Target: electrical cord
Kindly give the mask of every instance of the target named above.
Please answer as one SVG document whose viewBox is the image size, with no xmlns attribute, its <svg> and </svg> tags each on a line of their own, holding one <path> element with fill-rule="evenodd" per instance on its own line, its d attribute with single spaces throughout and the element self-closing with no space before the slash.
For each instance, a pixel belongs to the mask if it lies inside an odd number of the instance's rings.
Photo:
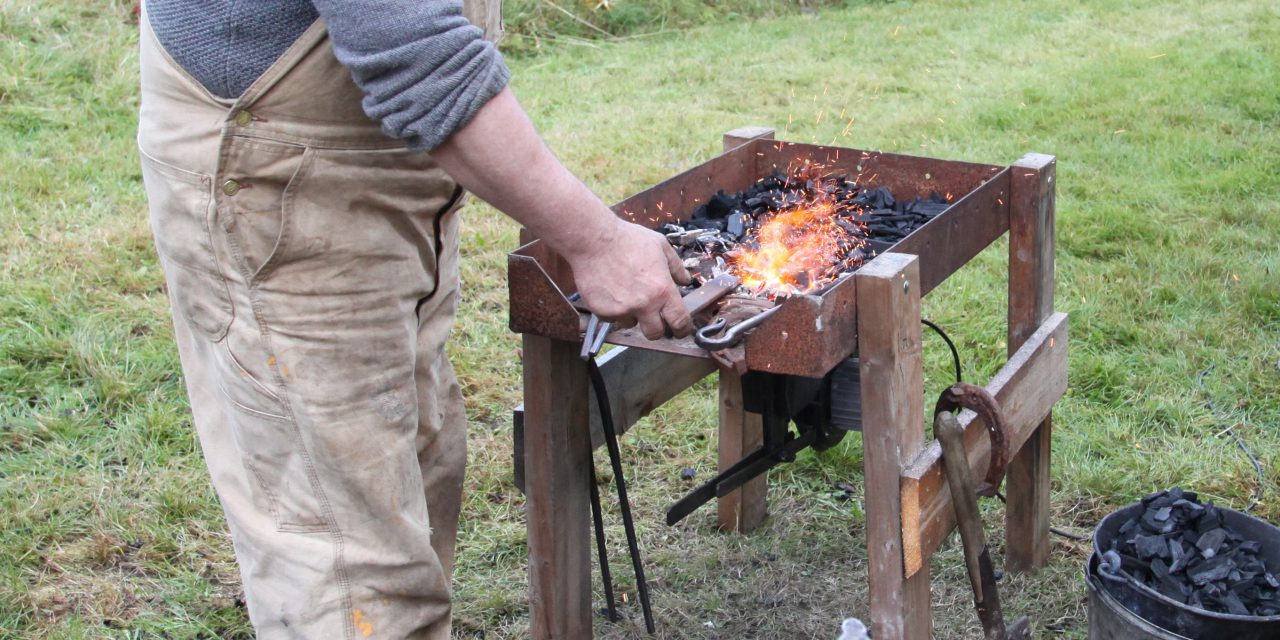
<svg viewBox="0 0 1280 640">
<path fill-rule="evenodd" d="M 1208 373 L 1214 369 L 1214 364 L 1199 373 L 1197 377 L 1197 384 L 1202 394 L 1205 398 L 1205 405 L 1220 423 L 1228 425 L 1221 433 L 1226 433 L 1230 435 L 1238 446 L 1255 468 L 1258 478 L 1253 497 L 1250 503 L 1243 511 L 1251 512 L 1260 502 L 1263 496 L 1265 475 L 1262 465 L 1240 436 L 1234 431 L 1234 427 L 1226 416 L 1219 411 L 1212 398 L 1208 393 L 1204 383 L 1204 379 Z"/>
<path fill-rule="evenodd" d="M 962 381 L 962 369 L 959 355 L 956 346 L 947 334 L 936 324 L 927 319 L 922 318 L 921 323 L 927 326 L 940 336 L 945 342 L 949 348 L 953 358 L 956 382 L 958 383 Z"/>
</svg>

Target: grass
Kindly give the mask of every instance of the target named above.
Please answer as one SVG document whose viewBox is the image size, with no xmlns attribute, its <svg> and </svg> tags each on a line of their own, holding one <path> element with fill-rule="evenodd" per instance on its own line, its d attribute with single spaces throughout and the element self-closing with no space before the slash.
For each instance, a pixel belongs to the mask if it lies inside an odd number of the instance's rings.
<svg viewBox="0 0 1280 640">
<path fill-rule="evenodd" d="M 1280 129 L 1280 12 L 1265 0 L 1067 0 L 866 3 L 758 21 L 732 20 L 627 41 L 556 42 L 512 59 L 517 93 L 563 160 L 611 202 L 715 155 L 722 132 L 748 123 L 775 126 L 783 138 L 1005 164 L 1031 150 L 1059 157 L 1057 307 L 1072 313 L 1071 387 L 1055 413 L 1053 488 L 1054 525 L 1085 533 L 1107 512 L 1152 490 L 1178 484 L 1240 509 L 1257 487 L 1253 469 L 1221 430 L 1232 425 L 1265 465 L 1263 517 L 1280 521 Z M 0 637 L 249 637 L 226 531 L 187 417 L 160 272 L 152 252 L 132 137 L 135 125 L 136 37 L 124 0 L 84 3 L 2 0 L 0 9 L 0 311 Z M 859 494 L 843 501 L 837 481 L 860 486 L 861 450 L 856 436 L 822 455 L 809 453 L 771 475 L 771 518 L 758 534 L 718 535 L 708 510 L 671 529 L 660 522 L 662 509 L 687 489 L 678 471 L 693 466 L 704 479 L 714 463 L 714 390 L 705 382 L 644 422 L 623 443 L 661 630 L 665 638 L 831 638 L 846 615 L 865 615 L 865 552 Z M 469 401 L 471 455 L 456 587 L 455 635 L 465 638 L 522 638 L 528 633 L 522 498 L 511 484 L 509 409 L 519 401 L 519 342 L 505 330 L 504 253 L 516 244 L 515 226 L 489 208 L 470 208 L 464 234 L 466 298 L 452 349 Z M 925 300 L 925 313 L 957 338 L 971 380 L 986 380 L 1004 359 L 1003 252 L 991 249 Z M 1052 566 L 1034 576 L 1010 576 L 1003 585 L 1009 611 L 1031 613 L 1042 637 L 1086 637 L 1081 569 L 1088 545 L 1054 538 Z M 952 540 L 934 560 L 934 617 L 939 639 L 977 637 L 957 544 Z M 946 349 L 926 338 L 926 393 L 939 391 L 949 371 Z M 640 637 L 633 626 L 599 624 L 602 638 Z M 1001 508 L 987 504 L 988 534 L 997 541 Z M 616 558 L 620 590 L 635 595 L 621 556 Z"/>
<path fill-rule="evenodd" d="M 614 41 L 650 37 L 671 31 L 683 30 L 703 24 L 746 19 L 756 19 L 811 12 L 822 7 L 846 6 L 854 3 L 882 2 L 886 0 L 579 0 L 575 2 L 560 0 L 510 0 L 504 4 L 504 28 L 506 35 L 503 45 L 508 54 L 520 55 L 535 54 L 562 44 L 593 46 L 593 42 L 601 40 Z"/>
</svg>

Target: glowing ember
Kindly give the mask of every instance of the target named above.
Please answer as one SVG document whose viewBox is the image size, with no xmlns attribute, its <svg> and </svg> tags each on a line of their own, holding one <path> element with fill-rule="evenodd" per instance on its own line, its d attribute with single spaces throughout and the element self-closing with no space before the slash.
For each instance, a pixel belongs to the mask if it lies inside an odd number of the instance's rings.
<svg viewBox="0 0 1280 640">
<path fill-rule="evenodd" d="M 852 250 L 865 245 L 865 233 L 860 226 L 837 224 L 836 206 L 833 202 L 821 200 L 778 212 L 768 218 L 748 236 L 747 241 L 731 258 L 730 264 L 734 266 L 747 287 L 767 292 L 773 295 L 806 293 L 823 287 L 840 274 L 840 270 L 857 265 L 846 265 L 845 260 Z"/>
<path fill-rule="evenodd" d="M 744 281 L 737 293 L 771 299 L 801 294 L 819 294 L 841 278 L 852 273 L 880 249 L 890 246 L 947 209 L 950 198 L 939 195 L 900 201 L 885 186 L 867 187 L 845 177 L 828 174 L 823 167 L 807 164 L 797 170 L 775 172 L 735 195 L 717 192 L 679 223 L 667 223 L 662 230 L 698 283 L 729 272 Z"/>
</svg>

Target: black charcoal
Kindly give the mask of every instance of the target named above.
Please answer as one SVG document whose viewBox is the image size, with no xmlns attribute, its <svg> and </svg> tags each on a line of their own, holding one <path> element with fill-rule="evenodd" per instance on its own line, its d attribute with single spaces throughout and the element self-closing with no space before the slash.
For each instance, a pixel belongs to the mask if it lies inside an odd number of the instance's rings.
<svg viewBox="0 0 1280 640">
<path fill-rule="evenodd" d="M 1174 489 L 1145 496 L 1136 515 L 1120 525 L 1118 533 L 1103 558 L 1112 558 L 1111 564 L 1148 587 L 1176 601 L 1213 612 L 1252 616 L 1271 616 L 1280 614 L 1280 579 L 1266 567 L 1260 556 L 1261 542 L 1246 539 L 1226 524 L 1219 509 L 1211 503 L 1201 504 L 1196 493 Z"/>
</svg>

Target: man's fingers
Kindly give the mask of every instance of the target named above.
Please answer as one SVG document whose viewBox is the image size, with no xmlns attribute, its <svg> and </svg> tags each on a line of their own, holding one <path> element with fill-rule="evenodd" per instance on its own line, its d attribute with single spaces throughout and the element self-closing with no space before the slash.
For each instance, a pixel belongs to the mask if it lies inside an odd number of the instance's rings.
<svg viewBox="0 0 1280 640">
<path fill-rule="evenodd" d="M 649 340 L 657 340 L 665 336 L 665 327 L 661 316 L 656 312 L 651 311 L 643 314 L 638 318 L 638 326 L 644 336 Z"/>
<path fill-rule="evenodd" d="M 693 329 L 692 320 L 679 295 L 672 290 L 661 310 L 660 315 L 665 324 L 671 331 L 674 336 L 682 338 L 691 334 Z"/>
<path fill-rule="evenodd" d="M 691 277 L 687 269 L 684 267 L 683 262 L 670 244 L 664 238 L 662 242 L 672 278 L 679 284 L 686 285 L 691 282 Z"/>
</svg>

